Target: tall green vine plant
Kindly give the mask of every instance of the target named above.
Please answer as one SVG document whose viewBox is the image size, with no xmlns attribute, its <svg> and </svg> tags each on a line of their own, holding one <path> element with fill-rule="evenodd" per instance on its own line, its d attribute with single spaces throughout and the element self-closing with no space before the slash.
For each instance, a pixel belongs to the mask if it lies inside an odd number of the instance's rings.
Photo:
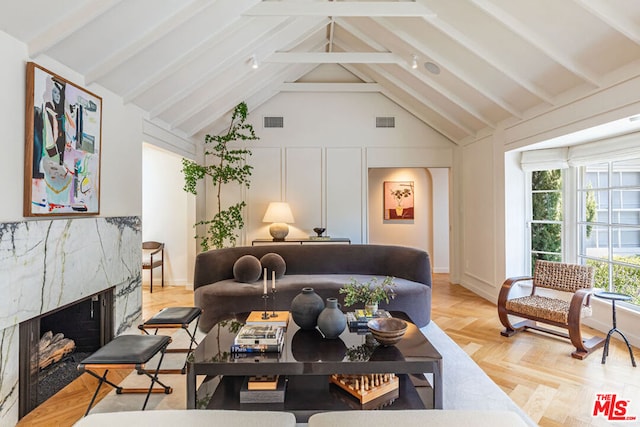
<svg viewBox="0 0 640 427">
<path fill-rule="evenodd" d="M 204 225 L 206 232 L 204 236 L 195 236 L 201 239 L 200 244 L 203 250 L 228 246 L 235 246 L 238 236 L 237 232 L 244 226 L 242 211 L 246 204 L 243 200 L 222 210 L 222 189 L 225 184 L 235 183 L 249 187 L 252 167 L 246 163 L 246 156 L 251 155 L 251 151 L 245 148 L 230 149 L 228 144 L 237 141 L 249 141 L 258 139 L 251 124 L 245 123 L 248 113 L 247 103 L 242 102 L 234 108 L 230 125 L 227 132 L 221 135 L 205 135 L 205 166 L 187 159 L 182 160 L 182 169 L 185 179 L 184 191 L 196 195 L 196 186 L 199 181 L 209 177 L 216 190 L 217 204 L 217 211 L 212 219 L 198 222 L 195 226 Z M 212 159 L 209 163 L 206 159 Z"/>
</svg>

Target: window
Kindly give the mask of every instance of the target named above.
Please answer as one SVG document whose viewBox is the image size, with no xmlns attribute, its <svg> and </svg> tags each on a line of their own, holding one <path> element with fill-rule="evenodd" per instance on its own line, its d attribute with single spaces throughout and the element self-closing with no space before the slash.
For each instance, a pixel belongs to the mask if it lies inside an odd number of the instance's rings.
<svg viewBox="0 0 640 427">
<path fill-rule="evenodd" d="M 531 219 L 530 223 L 531 265 L 532 270 L 536 259 L 556 261 L 562 261 L 562 221 L 563 217 L 562 208 L 562 173 L 560 169 L 555 170 L 533 171 L 531 175 Z"/>
<path fill-rule="evenodd" d="M 640 159 L 599 163 L 578 168 L 578 257 L 580 261 L 596 267 L 596 287 L 616 292 L 632 295 L 634 304 L 640 305 Z"/>
</svg>

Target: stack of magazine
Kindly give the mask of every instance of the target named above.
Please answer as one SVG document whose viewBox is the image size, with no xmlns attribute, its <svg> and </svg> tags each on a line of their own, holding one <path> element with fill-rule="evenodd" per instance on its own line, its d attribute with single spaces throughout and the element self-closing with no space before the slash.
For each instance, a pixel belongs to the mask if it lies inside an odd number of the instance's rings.
<svg viewBox="0 0 640 427">
<path fill-rule="evenodd" d="M 366 330 L 368 321 L 374 318 L 388 318 L 392 317 L 388 311 L 381 309 L 377 311 L 372 315 L 367 313 L 362 309 L 357 309 L 353 312 L 346 313 L 347 320 L 349 328 L 353 330 L 356 329 L 362 329 Z"/>
<path fill-rule="evenodd" d="M 231 347 L 231 353 L 238 353 L 271 352 L 281 352 L 284 341 L 284 327 L 267 324 L 268 325 L 244 325 L 240 330 L 234 340 L 234 344 Z"/>
</svg>

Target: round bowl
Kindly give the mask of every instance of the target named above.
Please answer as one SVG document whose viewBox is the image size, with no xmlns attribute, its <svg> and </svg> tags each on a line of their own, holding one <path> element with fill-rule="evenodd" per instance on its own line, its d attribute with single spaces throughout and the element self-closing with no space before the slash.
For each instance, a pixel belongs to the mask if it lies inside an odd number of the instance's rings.
<svg viewBox="0 0 640 427">
<path fill-rule="evenodd" d="M 326 230 L 326 228 L 316 227 L 312 229 L 314 230 L 313 231 L 317 233 L 318 237 L 320 237 Z"/>
<path fill-rule="evenodd" d="M 369 330 L 375 339 L 381 344 L 385 346 L 390 346 L 394 345 L 402 339 L 407 329 L 407 323 L 403 320 L 395 318 L 375 318 L 368 321 L 367 325 Z"/>
</svg>

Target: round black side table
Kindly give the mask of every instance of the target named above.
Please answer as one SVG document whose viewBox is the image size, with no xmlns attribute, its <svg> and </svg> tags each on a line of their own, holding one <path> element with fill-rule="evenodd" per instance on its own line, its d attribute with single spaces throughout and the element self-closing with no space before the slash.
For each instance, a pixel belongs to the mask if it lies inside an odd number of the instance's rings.
<svg viewBox="0 0 640 427">
<path fill-rule="evenodd" d="M 616 301 L 629 301 L 633 298 L 629 295 L 613 292 L 599 292 L 594 294 L 594 296 L 603 299 L 610 300 L 612 305 L 612 321 L 613 327 L 609 331 L 606 337 L 601 364 L 605 364 L 605 360 L 608 355 L 610 339 L 613 333 L 616 332 L 622 337 L 627 346 L 631 358 L 632 366 L 636 368 L 636 364 L 632 349 L 629 342 L 623 333 L 617 328 L 616 317 Z"/>
</svg>

